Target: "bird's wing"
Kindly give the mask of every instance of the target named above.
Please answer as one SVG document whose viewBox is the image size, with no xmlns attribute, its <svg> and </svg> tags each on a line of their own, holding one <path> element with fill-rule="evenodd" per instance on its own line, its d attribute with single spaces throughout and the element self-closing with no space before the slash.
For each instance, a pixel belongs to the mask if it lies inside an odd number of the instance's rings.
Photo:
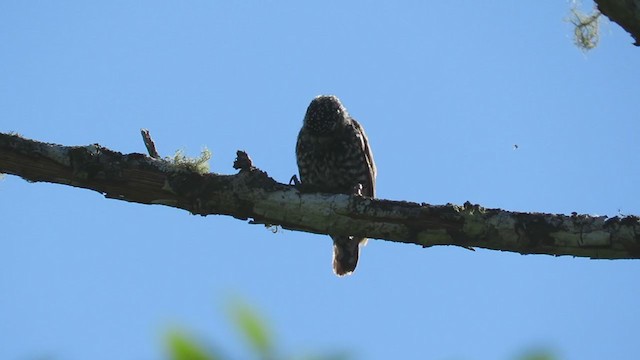
<svg viewBox="0 0 640 360">
<path fill-rule="evenodd" d="M 375 197 L 375 183 L 376 179 L 377 171 L 374 161 L 372 152 L 364 129 L 361 124 L 354 119 L 352 119 L 358 137 L 361 143 L 361 147 L 367 163 L 369 170 L 367 178 L 369 182 L 368 184 L 363 184 L 365 188 L 363 195 Z"/>
</svg>

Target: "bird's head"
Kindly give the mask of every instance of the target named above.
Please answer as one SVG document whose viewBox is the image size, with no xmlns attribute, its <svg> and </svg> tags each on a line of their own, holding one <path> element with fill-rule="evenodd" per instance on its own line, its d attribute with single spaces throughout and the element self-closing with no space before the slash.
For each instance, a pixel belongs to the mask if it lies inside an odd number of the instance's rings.
<svg viewBox="0 0 640 360">
<path fill-rule="evenodd" d="M 332 95 L 320 95 L 313 99 L 307 109 L 304 119 L 304 126 L 312 133 L 316 135 L 330 135 L 348 123 L 350 118 L 345 108 L 337 97 Z"/>
</svg>

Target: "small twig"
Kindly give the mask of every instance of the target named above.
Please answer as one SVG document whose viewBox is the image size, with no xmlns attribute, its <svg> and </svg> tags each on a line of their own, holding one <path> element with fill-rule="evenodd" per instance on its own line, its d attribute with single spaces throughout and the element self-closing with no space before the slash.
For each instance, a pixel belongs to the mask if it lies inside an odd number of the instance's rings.
<svg viewBox="0 0 640 360">
<path fill-rule="evenodd" d="M 143 140 L 149 154 L 152 158 L 159 159 L 161 158 L 159 154 L 156 149 L 154 142 L 151 137 L 148 129 L 141 129 L 141 134 L 143 138 Z"/>
</svg>

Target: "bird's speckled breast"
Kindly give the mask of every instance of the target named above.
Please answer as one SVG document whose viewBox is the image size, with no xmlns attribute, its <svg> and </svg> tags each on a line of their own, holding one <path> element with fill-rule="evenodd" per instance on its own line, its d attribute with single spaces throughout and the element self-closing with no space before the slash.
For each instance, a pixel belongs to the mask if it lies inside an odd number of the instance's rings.
<svg viewBox="0 0 640 360">
<path fill-rule="evenodd" d="M 324 137 L 315 137 L 303 145 L 304 149 L 298 153 L 303 155 L 299 160 L 309 164 L 300 174 L 302 183 L 316 191 L 335 193 L 352 193 L 355 186 L 359 183 L 363 185 L 367 183 L 367 172 L 358 163 L 362 162 L 363 156 L 362 150 L 353 144 L 359 144 L 348 138 Z"/>
</svg>

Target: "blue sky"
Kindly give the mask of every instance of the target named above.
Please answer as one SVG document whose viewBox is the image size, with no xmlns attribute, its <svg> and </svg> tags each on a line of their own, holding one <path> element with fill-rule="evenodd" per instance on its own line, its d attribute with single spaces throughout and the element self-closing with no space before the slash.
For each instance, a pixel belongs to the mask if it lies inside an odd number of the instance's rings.
<svg viewBox="0 0 640 360">
<path fill-rule="evenodd" d="M 467 2 L 135 1 L 84 2 L 6 1 L 0 3 L 0 132 L 15 131 L 29 138 L 68 145 L 98 144 L 123 152 L 145 152 L 138 129 L 149 128 L 162 155 L 181 149 L 194 156 L 205 146 L 212 151 L 211 170 L 231 174 L 236 149 L 246 149 L 257 166 L 284 183 L 296 172 L 294 146 L 307 104 L 317 94 L 336 94 L 367 130 L 379 171 L 377 194 L 382 198 L 441 204 L 470 201 L 487 207 L 552 213 L 639 214 L 640 150 L 638 104 L 640 51 L 616 23 L 603 22 L 600 46 L 586 55 L 572 44 L 568 2 Z M 331 272 L 331 243 L 329 237 L 288 231 L 273 233 L 263 227 L 222 216 L 199 217 L 171 208 L 106 200 L 98 193 L 59 185 L 30 183 L 9 175 L 0 182 L 1 241 L 0 254 L 0 359 L 163 359 L 163 335 L 177 325 L 243 359 L 245 346 L 224 313 L 227 301 L 240 296 L 266 317 L 284 354 L 347 351 L 356 359 L 512 359 L 529 349 L 546 348 L 562 359 L 637 359 L 639 261 L 602 261 L 443 247 L 428 248 L 370 240 L 353 277 L 337 278 Z"/>
</svg>

